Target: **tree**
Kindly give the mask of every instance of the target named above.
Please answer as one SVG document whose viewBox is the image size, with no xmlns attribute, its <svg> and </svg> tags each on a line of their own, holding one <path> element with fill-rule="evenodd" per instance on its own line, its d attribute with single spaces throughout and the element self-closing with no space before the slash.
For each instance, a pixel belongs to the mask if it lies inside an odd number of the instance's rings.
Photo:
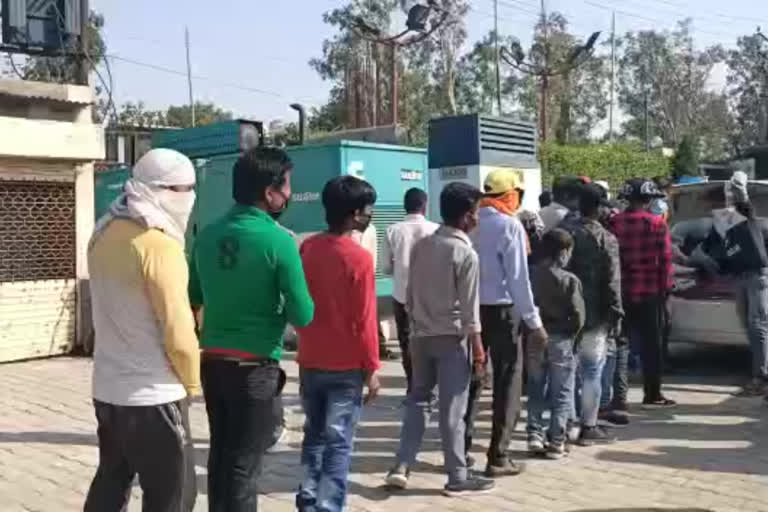
<svg viewBox="0 0 768 512">
<path fill-rule="evenodd" d="M 197 126 L 201 126 L 211 124 L 218 122 L 232 120 L 233 116 L 231 112 L 223 110 L 212 103 L 207 103 L 195 102 L 195 121 Z M 192 126 L 192 110 L 190 105 L 182 105 L 180 106 L 169 106 L 165 114 L 165 120 L 168 126 L 187 128 Z"/>
<path fill-rule="evenodd" d="M 321 57 L 313 58 L 309 64 L 322 78 L 333 83 L 330 101 L 332 108 L 322 109 L 322 114 L 334 116 L 321 120 L 324 126 L 352 128 L 371 126 L 376 119 L 376 124 L 384 124 L 384 113 L 389 111 L 390 97 L 384 92 L 389 90 L 389 52 L 387 48 L 363 39 L 353 30 L 350 24 L 352 19 L 361 18 L 384 32 L 388 32 L 392 15 L 398 4 L 398 0 L 352 0 L 346 4 L 325 13 L 323 17 L 325 23 L 337 29 L 336 35 L 323 41 Z"/>
<path fill-rule="evenodd" d="M 334 82 L 328 104 L 314 111 L 310 119 L 310 127 L 327 129 L 354 128 L 391 123 L 391 47 L 362 39 L 352 28 L 352 22 L 360 17 L 383 34 L 401 32 L 398 28 L 392 27 L 392 20 L 399 17 L 399 0 L 351 0 L 347 4 L 324 14 L 324 22 L 338 29 L 337 34 L 323 42 L 323 56 L 312 60 L 310 64 L 322 78 Z M 452 14 L 430 37 L 415 45 L 399 49 L 396 63 L 398 74 L 398 99 L 399 123 L 405 126 L 410 144 L 426 144 L 426 124 L 431 116 L 457 113 L 460 108 L 457 90 L 459 51 L 466 37 L 464 17 L 468 9 L 467 0 L 436 0 L 439 9 Z"/>
<path fill-rule="evenodd" d="M 609 70 L 604 57 L 592 55 L 582 59 L 579 65 L 549 78 L 546 111 L 548 121 L 546 137 L 539 128 L 540 137 L 550 140 L 554 137 L 561 143 L 587 140 L 596 124 L 607 116 L 609 75 Z M 565 70 L 570 57 L 576 48 L 584 44 L 582 39 L 570 33 L 568 19 L 560 12 L 550 12 L 546 19 L 540 18 L 535 27 L 534 38 L 528 54 L 528 62 L 539 68 L 544 68 L 547 63 L 557 70 Z M 519 100 L 522 110 L 531 117 L 536 116 L 541 120 L 541 78 L 529 75 L 523 75 L 519 92 Z"/>
<path fill-rule="evenodd" d="M 731 146 L 737 155 L 747 148 L 765 142 L 767 118 L 765 94 L 768 94 L 768 43 L 758 34 L 738 38 L 737 47 L 728 52 L 727 97 L 728 105 L 733 113 L 733 123 L 730 140 Z"/>
<path fill-rule="evenodd" d="M 191 117 L 191 109 L 190 105 L 170 106 L 164 111 L 147 109 L 143 101 L 134 102 L 128 102 L 121 106 L 116 121 L 113 115 L 109 121 L 113 124 L 140 127 L 170 127 L 187 128 L 192 126 Z M 196 102 L 196 125 L 201 126 L 218 122 L 230 120 L 233 118 L 232 113 L 224 110 L 211 103 L 204 103 Z"/>
<path fill-rule="evenodd" d="M 131 102 L 124 103 L 120 108 L 117 119 L 114 118 L 114 113 L 110 118 L 110 124 L 115 124 L 123 126 L 138 127 L 146 128 L 168 126 L 166 119 L 165 112 L 157 110 L 148 110 L 142 100 L 135 103 Z"/>
<path fill-rule="evenodd" d="M 672 31 L 644 31 L 627 33 L 619 43 L 621 54 L 619 61 L 619 104 L 629 117 L 623 128 L 626 136 L 637 138 L 645 138 L 645 126 L 646 99 L 651 132 L 661 137 L 665 145 L 678 146 L 686 135 L 698 139 L 708 129 L 716 129 L 718 133 L 709 133 L 709 139 L 716 142 L 710 148 L 713 158 L 718 154 L 723 155 L 729 120 L 711 117 L 727 114 L 722 108 L 722 95 L 708 91 L 707 86 L 714 66 L 725 58 L 722 47 L 715 46 L 700 50 L 694 49 L 690 20 L 684 20 Z"/>
<path fill-rule="evenodd" d="M 682 139 L 672 160 L 672 172 L 674 177 L 689 176 L 695 176 L 699 175 L 698 164 L 698 154 L 696 142 L 691 135 L 686 135 Z"/>
</svg>

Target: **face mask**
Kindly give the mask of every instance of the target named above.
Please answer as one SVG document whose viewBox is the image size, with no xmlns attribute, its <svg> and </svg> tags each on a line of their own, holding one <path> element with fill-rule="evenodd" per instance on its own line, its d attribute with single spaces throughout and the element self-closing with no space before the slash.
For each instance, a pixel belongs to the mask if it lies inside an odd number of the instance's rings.
<svg viewBox="0 0 768 512">
<path fill-rule="evenodd" d="M 371 215 L 361 214 L 356 218 L 357 225 L 356 229 L 362 233 L 366 231 L 370 225 L 372 217 Z"/>
<path fill-rule="evenodd" d="M 278 220 L 288 207 L 290 202 L 290 198 L 285 196 L 279 191 L 276 192 L 283 198 L 283 203 L 281 207 L 274 209 L 270 206 L 270 210 L 268 213 L 274 220 Z"/>
<path fill-rule="evenodd" d="M 572 255 L 572 250 L 562 251 L 558 258 L 557 262 L 560 267 L 565 268 L 569 263 L 571 259 Z"/>
<path fill-rule="evenodd" d="M 182 192 L 177 192 L 170 190 L 160 190 L 156 195 L 162 207 L 176 222 L 183 231 L 186 231 L 187 225 L 196 199 L 196 195 L 194 191 Z"/>
</svg>

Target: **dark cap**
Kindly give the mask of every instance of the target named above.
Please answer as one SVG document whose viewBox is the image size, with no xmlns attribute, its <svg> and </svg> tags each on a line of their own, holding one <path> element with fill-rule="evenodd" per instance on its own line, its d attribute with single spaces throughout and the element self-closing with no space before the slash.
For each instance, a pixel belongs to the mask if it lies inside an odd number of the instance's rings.
<svg viewBox="0 0 768 512">
<path fill-rule="evenodd" d="M 657 198 L 664 198 L 665 194 L 661 192 L 653 181 L 644 179 L 631 179 L 625 183 L 619 196 L 624 199 L 645 200 L 651 200 Z"/>
<path fill-rule="evenodd" d="M 605 191 L 602 187 L 594 183 L 587 183 L 580 187 L 580 200 L 582 208 L 590 206 L 594 208 L 601 206 L 609 206 L 609 205 Z"/>
</svg>

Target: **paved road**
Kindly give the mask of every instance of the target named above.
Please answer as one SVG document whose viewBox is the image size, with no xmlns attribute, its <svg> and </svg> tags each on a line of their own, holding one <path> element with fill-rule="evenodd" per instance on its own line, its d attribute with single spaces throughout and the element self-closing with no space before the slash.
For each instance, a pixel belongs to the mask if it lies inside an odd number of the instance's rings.
<svg viewBox="0 0 768 512">
<path fill-rule="evenodd" d="M 403 385 L 399 364 L 386 364 L 383 381 L 387 389 L 376 406 L 366 410 L 359 432 L 352 466 L 350 511 L 499 511 L 638 512 L 648 510 L 681 511 L 768 511 L 768 408 L 758 399 L 740 399 L 729 396 L 741 379 L 733 374 L 748 363 L 743 351 L 719 350 L 682 351 L 676 363 L 685 370 L 668 379 L 667 394 L 682 403 L 676 410 L 647 413 L 637 410 L 630 428 L 615 431 L 622 440 L 614 446 L 578 449 L 564 461 L 530 461 L 523 476 L 501 480 L 493 493 L 470 498 L 448 499 L 438 493 L 444 482 L 437 430 L 431 429 L 412 482 L 411 490 L 392 495 L 379 487 L 397 444 Z M 98 460 L 93 415 L 89 396 L 90 362 L 85 359 L 59 359 L 0 365 L 0 511 L 79 511 Z M 293 494 L 300 469 L 298 462 L 301 416 L 297 400 L 296 365 L 286 362 L 290 379 L 285 391 L 290 433 L 282 450 L 267 459 L 260 511 L 293 511 Z M 192 414 L 200 492 L 196 510 L 206 510 L 205 464 L 208 444 L 203 404 L 195 403 Z M 481 415 L 480 440 L 489 436 L 487 396 L 485 410 Z M 524 439 L 521 431 L 512 447 L 523 457 Z M 139 511 L 140 491 L 136 488 L 130 511 Z M 632 401 L 641 398 L 633 388 Z M 477 450 L 481 464 L 485 461 L 481 450 Z"/>
</svg>

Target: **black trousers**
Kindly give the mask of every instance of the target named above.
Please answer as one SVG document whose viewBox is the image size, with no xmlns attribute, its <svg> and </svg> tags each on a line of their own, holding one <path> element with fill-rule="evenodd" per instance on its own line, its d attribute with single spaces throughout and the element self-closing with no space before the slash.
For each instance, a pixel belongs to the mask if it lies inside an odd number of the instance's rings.
<svg viewBox="0 0 768 512">
<path fill-rule="evenodd" d="M 194 468 L 194 456 L 189 424 L 188 403 L 186 399 L 180 401 L 152 406 L 119 406 L 93 400 L 98 424 L 99 454 L 99 465 L 89 490 L 84 508 L 85 512 L 121 512 L 126 510 L 134 478 L 137 474 L 143 494 L 143 510 L 147 512 L 189 512 L 193 509 L 196 497 L 196 482 Z"/>
<path fill-rule="evenodd" d="M 202 366 L 202 380 L 206 401 L 210 434 L 210 446 L 208 462 L 208 499 L 210 512 L 251 512 L 257 510 L 258 494 L 258 480 L 261 474 L 264 454 L 271 443 L 278 418 L 275 404 L 285 382 L 285 374 L 275 361 L 244 362 L 210 359 L 204 359 Z"/>
<path fill-rule="evenodd" d="M 512 306 L 481 306 L 482 341 L 486 351 L 490 351 L 493 373 L 492 432 L 488 455 L 488 463 L 495 464 L 504 460 L 521 411 L 521 403 L 523 367 L 523 359 L 522 342 Z M 473 378 L 470 388 L 467 413 L 465 417 L 466 427 L 465 447 L 467 451 L 471 450 L 474 425 L 479 409 L 479 400 L 482 393 L 483 383 L 480 379 Z"/>
<path fill-rule="evenodd" d="M 644 399 L 649 402 L 662 398 L 661 388 L 664 362 L 663 343 L 664 328 L 663 313 L 664 304 L 661 299 L 654 297 L 635 302 L 625 301 L 627 330 L 630 337 L 630 341 L 633 346 L 640 347 L 643 372 Z"/>
<path fill-rule="evenodd" d="M 412 367 L 410 353 L 410 321 L 404 305 L 393 299 L 394 313 L 395 320 L 399 344 L 401 351 L 402 363 L 407 381 L 407 392 L 410 392 L 412 379 Z"/>
</svg>

